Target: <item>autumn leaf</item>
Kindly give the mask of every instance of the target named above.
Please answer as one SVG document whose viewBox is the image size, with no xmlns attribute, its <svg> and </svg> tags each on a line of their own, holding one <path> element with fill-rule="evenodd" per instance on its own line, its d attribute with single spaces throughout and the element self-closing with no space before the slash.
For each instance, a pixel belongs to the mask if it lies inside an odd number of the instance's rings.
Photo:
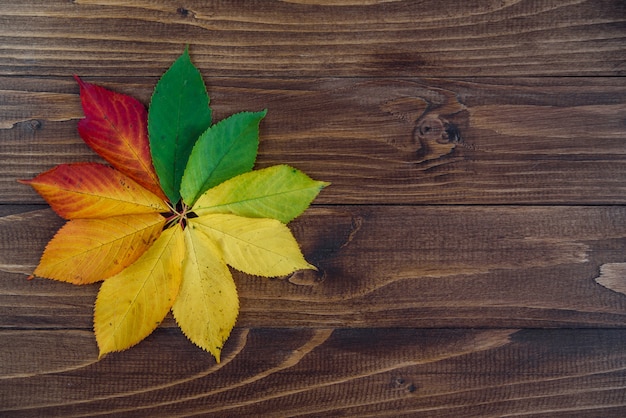
<svg viewBox="0 0 626 418">
<path fill-rule="evenodd" d="M 220 251 L 214 242 L 194 228 L 185 228 L 186 256 L 183 267 L 183 277 L 179 293 L 172 308 L 173 315 L 184 334 L 194 343 L 205 350 L 209 351 L 219 363 L 223 345 L 235 324 L 239 309 L 239 302 L 235 283 L 229 269 L 223 260 Z"/>
<path fill-rule="evenodd" d="M 130 96 L 111 91 L 99 86 L 82 81 L 79 77 L 74 76 L 80 87 L 81 102 L 85 116 L 78 124 L 78 132 L 85 142 L 115 168 L 158 196 L 165 199 L 156 174 L 153 167 L 148 139 L 147 120 L 147 112 L 144 106 L 136 99 Z"/>
<path fill-rule="evenodd" d="M 185 50 L 157 83 L 148 111 L 135 99 L 83 81 L 77 76 L 85 118 L 78 123 L 80 137 L 110 164 L 88 163 L 61 164 L 23 183 L 33 187 L 58 215 L 68 220 L 47 245 L 33 275 L 79 285 L 103 281 L 94 308 L 94 329 L 101 357 L 111 352 L 124 350 L 138 343 L 152 332 L 171 310 L 179 326 L 188 339 L 220 360 L 222 349 L 236 322 L 239 311 L 239 299 L 230 267 L 248 274 L 268 277 L 283 276 L 300 269 L 315 269 L 304 257 L 296 240 L 286 224 L 304 211 L 327 183 L 313 180 L 297 169 L 282 164 L 252 172 L 259 143 L 259 124 L 268 112 L 241 112 L 212 125 L 209 99 L 200 73 Z"/>
<path fill-rule="evenodd" d="M 311 180 L 307 175 L 296 169 L 285 165 L 279 165 L 239 175 L 226 181 L 204 193 L 193 206 L 193 210 L 198 216 L 213 213 L 230 213 L 247 217 L 270 218 L 277 219 L 284 223 L 288 223 L 303 212 L 323 187 L 326 187 L 329 183 Z"/>
<path fill-rule="evenodd" d="M 164 231 L 151 247 L 132 265 L 104 282 L 99 291 L 94 310 L 94 329 L 101 356 L 107 353 L 126 349 L 136 344 L 145 338 L 157 327 L 167 314 L 177 296 L 182 276 L 182 265 L 185 254 L 185 247 L 182 228 L 178 225 Z"/>
<path fill-rule="evenodd" d="M 103 218 L 116 215 L 159 212 L 168 212 L 169 208 L 164 201 L 120 172 L 108 166 L 97 163 L 76 163 L 72 164 L 63 164 L 43 173 L 31 180 L 21 180 L 22 183 L 31 185 L 50 205 L 55 212 L 65 219 L 88 218 Z"/>
<path fill-rule="evenodd" d="M 211 214 L 189 219 L 189 228 L 196 228 L 216 243 L 221 251 L 225 262 L 236 269 L 249 274 L 270 277 L 285 275 L 300 269 L 315 269 L 315 267 L 306 262 L 295 239 L 287 227 L 279 221 L 274 219 L 264 219 L 248 218 L 230 214 Z"/>
<path fill-rule="evenodd" d="M 166 219 L 156 213 L 114 216 L 102 219 L 75 219 L 66 223 L 48 244 L 34 274 L 41 277 L 78 284 L 85 284 L 103 280 L 121 271 L 132 263 L 148 249 L 161 233 Z"/>
</svg>

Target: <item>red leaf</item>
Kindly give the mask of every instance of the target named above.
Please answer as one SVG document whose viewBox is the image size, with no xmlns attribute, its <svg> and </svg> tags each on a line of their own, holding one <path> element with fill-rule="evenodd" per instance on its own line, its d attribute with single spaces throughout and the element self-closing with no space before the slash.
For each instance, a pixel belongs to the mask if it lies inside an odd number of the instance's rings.
<svg viewBox="0 0 626 418">
<path fill-rule="evenodd" d="M 134 180 L 145 188 L 164 199 L 166 199 L 153 166 L 150 152 L 147 127 L 147 113 L 145 108 L 137 99 L 120 93 L 114 92 L 99 86 L 82 81 L 79 77 L 74 77 L 79 84 L 82 105 L 85 116 L 78 124 L 79 134 L 90 147 L 118 170 Z"/>
</svg>

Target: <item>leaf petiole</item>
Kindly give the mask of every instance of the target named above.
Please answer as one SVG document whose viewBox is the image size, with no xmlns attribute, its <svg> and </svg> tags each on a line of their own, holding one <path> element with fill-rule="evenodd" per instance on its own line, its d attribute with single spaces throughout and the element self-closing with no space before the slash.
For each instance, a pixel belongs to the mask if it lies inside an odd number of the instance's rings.
<svg viewBox="0 0 626 418">
<path fill-rule="evenodd" d="M 167 204 L 170 209 L 169 216 L 166 217 L 166 222 L 163 229 L 167 229 L 177 224 L 179 224 L 183 230 L 186 226 L 188 217 L 193 214 L 191 211 L 191 207 L 184 203 L 181 203 L 175 207 L 168 202 Z"/>
</svg>

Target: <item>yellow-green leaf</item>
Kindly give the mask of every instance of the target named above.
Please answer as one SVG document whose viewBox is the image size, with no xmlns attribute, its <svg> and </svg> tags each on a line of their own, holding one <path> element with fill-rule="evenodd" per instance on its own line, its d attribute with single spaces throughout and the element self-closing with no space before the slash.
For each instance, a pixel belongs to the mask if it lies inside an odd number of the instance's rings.
<svg viewBox="0 0 626 418">
<path fill-rule="evenodd" d="M 107 353 L 126 349 L 138 343 L 150 334 L 160 323 L 170 309 L 178 293 L 182 274 L 182 267 L 185 251 L 185 246 L 182 228 L 177 225 L 175 227 L 165 230 L 149 249 L 134 263 L 116 275 L 103 282 L 96 301 L 94 315 L 94 329 L 101 357 Z"/>
<path fill-rule="evenodd" d="M 313 180 L 301 171 L 286 165 L 276 165 L 264 169 L 248 172 L 232 178 L 210 189 L 200 196 L 192 208 L 196 214 L 201 215 L 212 213 L 231 213 L 246 217 L 269 218 L 277 219 L 286 224 L 299 215 L 307 208 L 323 187 L 327 186 L 329 183 Z"/>
<path fill-rule="evenodd" d="M 209 214 L 189 219 L 189 227 L 196 228 L 205 234 L 215 242 L 221 251 L 223 257 L 227 264 L 245 273 L 268 277 L 285 275 L 301 269 L 315 269 L 315 267 L 306 262 L 295 239 L 286 225 L 275 219 L 255 218 L 247 218 L 229 214 Z"/>
<path fill-rule="evenodd" d="M 183 276 L 179 292 L 172 308 L 173 315 L 184 334 L 195 344 L 211 353 L 219 364 L 222 347 L 235 324 L 239 309 L 239 302 L 236 287 L 229 269 L 221 257 L 220 251 L 208 237 L 194 228 L 185 228 L 185 239 L 186 254 L 183 266 Z"/>
<path fill-rule="evenodd" d="M 40 262 L 34 273 L 36 276 L 78 284 L 86 284 L 102 280 L 118 273 L 137 260 L 160 235 L 166 219 L 157 213 L 125 215 L 101 219 L 77 219 L 67 222 L 47 245 Z"/>
</svg>

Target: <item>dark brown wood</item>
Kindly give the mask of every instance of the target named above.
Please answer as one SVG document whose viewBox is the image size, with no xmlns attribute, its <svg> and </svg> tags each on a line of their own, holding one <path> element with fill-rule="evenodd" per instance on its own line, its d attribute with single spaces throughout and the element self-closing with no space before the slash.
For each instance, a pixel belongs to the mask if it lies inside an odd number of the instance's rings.
<svg viewBox="0 0 626 418">
<path fill-rule="evenodd" d="M 625 39 L 626 5 L 622 0 L 498 1 L 406 0 L 169 1 L 157 0 L 0 0 L 0 416 L 5 417 L 309 417 L 625 417 L 626 413 L 626 129 Z M 92 327 L 92 309 L 99 285 L 77 286 L 41 279 L 28 280 L 47 242 L 63 223 L 29 187 L 16 183 L 61 163 L 100 160 L 80 139 L 75 128 L 82 114 L 73 74 L 148 102 L 157 79 L 186 45 L 206 80 L 216 121 L 238 111 L 269 109 L 261 129 L 258 168 L 285 162 L 331 184 L 302 217 L 290 224 L 308 260 L 320 268 L 272 280 L 234 273 L 241 300 L 241 315 L 218 363 L 184 337 L 170 316 L 137 347 L 99 359 Z"/>
<path fill-rule="evenodd" d="M 267 279 L 237 274 L 236 283 L 242 300 L 239 324 L 243 326 L 380 327 L 563 327 L 621 327 L 626 319 L 626 297 L 595 283 L 604 265 L 626 264 L 626 207 L 489 207 L 485 206 L 363 207 L 338 206 L 313 208 L 290 225 L 308 260 L 318 267 L 319 271 L 303 271 L 283 279 Z M 0 217 L 0 283 L 3 302 L 0 308 L 0 325 L 7 327 L 32 328 L 53 328 L 69 326 L 85 329 L 91 326 L 92 308 L 98 286 L 77 286 L 40 279 L 28 281 L 24 277 L 32 272 L 46 243 L 62 223 L 50 209 Z"/>
<path fill-rule="evenodd" d="M 317 1 L 186 1 L 185 5 L 164 1 L 141 2 L 61 1 L 3 2 L 0 17 L 0 37 L 5 48 L 0 57 L 0 75 L 66 75 L 73 72 L 94 75 L 158 75 L 178 55 L 185 44 L 191 43 L 196 61 L 204 73 L 213 75 L 364 76 L 438 76 L 621 75 L 625 71 L 623 33 L 625 6 L 620 0 L 542 2 L 538 1 L 355 1 L 339 2 Z"/>
<path fill-rule="evenodd" d="M 626 87 L 620 78 L 445 79 L 237 79 L 209 78 L 207 82 L 218 120 L 238 111 L 268 108 L 269 112 L 262 125 L 259 167 L 281 163 L 293 164 L 313 177 L 333 182 L 319 197 L 317 203 L 400 204 L 452 203 L 457 204 L 626 204 L 626 156 L 623 121 L 626 116 Z M 44 203 L 29 187 L 16 183 L 17 178 L 29 178 L 60 163 L 95 160 L 98 156 L 81 142 L 75 127 L 82 114 L 76 83 L 69 76 L 64 79 L 0 78 L 0 181 L 0 203 Z M 147 104 L 156 79 L 91 80 L 139 98 Z"/>
<path fill-rule="evenodd" d="M 185 339 L 178 330 L 161 329 L 132 350 L 97 361 L 97 350 L 89 332 L 60 330 L 19 331 L 5 330 L 0 333 L 0 398 L 0 413 L 5 417 L 94 416 L 123 416 L 127 417 L 168 416 L 252 417 L 386 416 L 473 417 L 519 415 L 570 417 L 621 417 L 626 407 L 624 392 L 626 385 L 626 332 L 622 330 L 522 330 L 500 329 L 481 330 L 341 329 L 238 329 L 229 341 L 221 365 L 216 365 L 198 348 L 180 343 Z"/>
</svg>

